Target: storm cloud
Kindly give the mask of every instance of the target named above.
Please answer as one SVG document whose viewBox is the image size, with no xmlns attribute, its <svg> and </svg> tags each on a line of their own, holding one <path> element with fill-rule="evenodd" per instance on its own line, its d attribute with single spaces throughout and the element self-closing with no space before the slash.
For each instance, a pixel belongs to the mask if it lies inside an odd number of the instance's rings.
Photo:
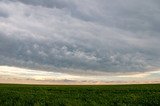
<svg viewBox="0 0 160 106">
<path fill-rule="evenodd" d="M 65 70 L 66 73 L 72 70 L 80 70 L 85 71 L 90 70 L 94 71 L 111 72 L 117 73 L 120 72 L 142 72 L 160 67 L 160 34 L 160 2 L 157 0 L 115 0 L 117 1 L 109 0 L 39 0 L 0 0 L 0 65 L 4 65 L 21 67 L 39 69 L 43 68 L 46 70 L 55 71 L 53 70 L 60 71 Z"/>
</svg>

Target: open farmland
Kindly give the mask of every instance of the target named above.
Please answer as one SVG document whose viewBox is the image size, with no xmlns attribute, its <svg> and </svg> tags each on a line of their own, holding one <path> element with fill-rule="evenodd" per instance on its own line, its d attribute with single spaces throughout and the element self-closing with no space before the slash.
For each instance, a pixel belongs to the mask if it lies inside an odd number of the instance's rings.
<svg viewBox="0 0 160 106">
<path fill-rule="evenodd" d="M 160 106 L 160 84 L 142 85 L 52 85 L 19 85 L 1 84 L 0 87 L 0 105 L 3 106 L 98 106 L 96 105 L 105 106 L 123 106 L 127 105 L 140 106 Z"/>
</svg>

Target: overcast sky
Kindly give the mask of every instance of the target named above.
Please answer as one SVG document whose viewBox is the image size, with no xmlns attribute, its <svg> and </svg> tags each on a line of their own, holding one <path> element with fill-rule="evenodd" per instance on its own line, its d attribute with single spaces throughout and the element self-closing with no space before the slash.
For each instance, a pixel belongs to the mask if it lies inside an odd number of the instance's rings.
<svg viewBox="0 0 160 106">
<path fill-rule="evenodd" d="M 10 67 L 17 67 L 22 68 L 24 72 L 28 72 L 26 69 L 35 71 L 30 75 L 43 70 L 43 77 L 47 74 L 44 72 L 61 73 L 71 75 L 79 76 L 88 78 L 93 75 L 99 75 L 111 73 L 114 75 L 127 73 L 128 74 L 139 73 L 143 74 L 148 72 L 149 73 L 160 68 L 160 4 L 160 0 L 0 0 L 0 62 L 1 70 L 4 70 L 3 66 Z M 1 80 L 6 72 L 2 73 L 1 71 Z M 57 78 L 54 74 L 52 78 Z M 103 79 L 105 78 L 99 77 L 97 79 Z M 159 74 L 156 78 L 160 77 Z M 90 80 L 92 80 L 93 76 Z"/>
</svg>

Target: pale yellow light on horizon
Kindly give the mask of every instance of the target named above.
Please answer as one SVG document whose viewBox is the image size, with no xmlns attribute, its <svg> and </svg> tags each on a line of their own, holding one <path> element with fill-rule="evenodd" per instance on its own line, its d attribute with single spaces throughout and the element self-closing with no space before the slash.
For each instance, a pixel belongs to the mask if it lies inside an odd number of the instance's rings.
<svg viewBox="0 0 160 106">
<path fill-rule="evenodd" d="M 52 72 L 39 70 L 35 70 L 20 68 L 16 67 L 4 66 L 0 66 L 0 83 L 22 83 L 27 84 L 25 83 L 43 84 L 102 84 L 127 83 L 134 83 L 132 82 L 139 83 L 144 83 L 150 82 L 155 83 L 153 82 L 158 82 L 157 79 L 159 78 L 151 79 L 147 79 L 154 74 L 159 73 L 160 75 L 160 71 L 159 70 L 155 71 L 140 73 L 120 75 L 118 74 L 117 76 L 116 74 L 110 75 L 106 74 L 102 76 L 102 75 L 82 76 L 84 75 L 71 75 L 66 73 L 56 72 Z"/>
</svg>

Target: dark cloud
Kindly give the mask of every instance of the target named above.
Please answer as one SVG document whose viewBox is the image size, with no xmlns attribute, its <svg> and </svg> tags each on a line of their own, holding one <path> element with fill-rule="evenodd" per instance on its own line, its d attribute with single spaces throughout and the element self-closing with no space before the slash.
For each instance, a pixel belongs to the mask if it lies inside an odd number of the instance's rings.
<svg viewBox="0 0 160 106">
<path fill-rule="evenodd" d="M 8 14 L 7 14 L 2 11 L 0 11 L 0 17 L 3 18 L 7 18 L 8 16 Z"/>
<path fill-rule="evenodd" d="M 65 68 L 66 72 L 70 70 L 89 70 L 111 72 L 128 72 L 148 70 L 160 66 L 160 53 L 159 40 L 160 38 L 159 33 L 160 19 L 159 11 L 160 13 L 159 2 L 155 1 L 145 0 L 138 1 L 138 0 L 131 1 L 123 0 L 112 1 L 108 0 L 104 0 L 100 1 L 96 0 L 83 1 L 77 0 L 28 0 L 0 0 L 0 65 L 12 65 L 20 67 L 35 68 L 43 68 L 51 70 L 52 68 L 58 70 Z"/>
</svg>

